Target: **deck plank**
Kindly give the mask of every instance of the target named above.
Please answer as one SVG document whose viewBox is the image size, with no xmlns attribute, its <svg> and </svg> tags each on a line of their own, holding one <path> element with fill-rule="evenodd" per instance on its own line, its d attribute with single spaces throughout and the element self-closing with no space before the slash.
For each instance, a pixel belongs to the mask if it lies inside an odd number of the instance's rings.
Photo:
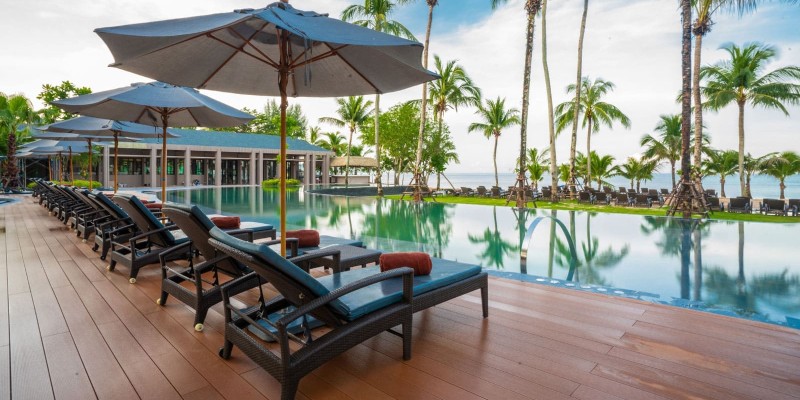
<svg viewBox="0 0 800 400">
<path fill-rule="evenodd" d="M 37 322 L 34 305 L 30 293 L 17 293 L 9 296 L 10 332 L 11 390 L 15 399 L 53 399 L 53 394 L 45 356 Z"/>
<path fill-rule="evenodd" d="M 49 336 L 43 338 L 43 342 L 55 398 L 67 400 L 71 399 L 80 400 L 97 398 L 74 343 L 69 333 L 62 333 Z"/>
</svg>

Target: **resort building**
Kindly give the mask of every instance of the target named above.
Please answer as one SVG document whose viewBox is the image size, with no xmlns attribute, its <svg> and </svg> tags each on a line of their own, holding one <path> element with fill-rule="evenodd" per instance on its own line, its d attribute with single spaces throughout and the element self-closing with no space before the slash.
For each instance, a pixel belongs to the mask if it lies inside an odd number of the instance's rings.
<svg viewBox="0 0 800 400">
<path fill-rule="evenodd" d="M 182 186 L 205 185 L 214 186 L 237 185 L 256 185 L 267 179 L 278 178 L 280 173 L 279 162 L 280 137 L 275 135 L 184 129 L 173 129 L 181 137 L 167 138 L 167 182 L 169 186 Z M 160 177 L 162 145 L 160 139 L 143 139 L 136 143 L 119 143 L 118 181 L 121 187 L 156 187 L 160 185 Z M 298 139 L 287 138 L 287 177 L 297 179 L 307 186 L 329 181 L 330 160 L 334 152 Z M 105 186 L 113 185 L 114 147 L 108 146 L 104 148 L 98 176 Z"/>
</svg>

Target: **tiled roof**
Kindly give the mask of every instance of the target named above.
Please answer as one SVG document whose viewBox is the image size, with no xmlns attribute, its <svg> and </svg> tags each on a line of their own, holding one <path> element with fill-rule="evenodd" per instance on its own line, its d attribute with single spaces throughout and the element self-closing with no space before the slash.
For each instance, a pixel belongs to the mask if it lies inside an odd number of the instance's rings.
<svg viewBox="0 0 800 400">
<path fill-rule="evenodd" d="M 207 130 L 179 129 L 171 129 L 171 131 L 181 136 L 180 137 L 168 139 L 168 144 L 201 146 L 214 147 L 235 147 L 279 150 L 280 137 L 276 135 L 213 131 Z M 289 150 L 298 151 L 307 151 L 330 152 L 328 150 L 299 139 L 287 138 L 287 145 Z M 161 143 L 161 139 L 142 139 L 138 143 Z"/>
</svg>

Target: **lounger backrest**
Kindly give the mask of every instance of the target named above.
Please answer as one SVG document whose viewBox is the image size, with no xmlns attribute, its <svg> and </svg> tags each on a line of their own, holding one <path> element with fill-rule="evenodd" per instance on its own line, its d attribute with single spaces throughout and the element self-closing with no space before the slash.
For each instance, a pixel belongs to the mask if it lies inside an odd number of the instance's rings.
<svg viewBox="0 0 800 400">
<path fill-rule="evenodd" d="M 148 232 L 162 229 L 165 227 L 158 218 L 156 218 L 148 208 L 135 196 L 126 197 L 124 196 L 115 196 L 113 200 L 116 203 L 124 210 L 125 210 L 134 223 L 141 232 Z M 170 247 L 175 245 L 175 237 L 167 230 L 163 230 L 150 236 L 150 241 L 162 247 Z"/>
<path fill-rule="evenodd" d="M 719 207 L 720 203 L 720 202 L 719 198 L 715 197 L 708 197 L 707 200 L 707 204 L 710 206 L 715 207 Z"/>
<path fill-rule="evenodd" d="M 329 293 L 328 289 L 320 283 L 312 276 L 265 245 L 252 243 L 234 237 L 215 227 L 210 230 L 211 238 L 210 244 L 250 268 L 271 284 L 289 302 L 297 307 L 301 306 Z M 324 322 L 334 325 L 340 325 L 340 319 L 334 315 L 342 313 L 336 307 L 345 307 L 339 300 L 332 301 L 329 308 L 319 308 L 313 315 Z"/>
<path fill-rule="evenodd" d="M 800 207 L 800 199 L 789 199 L 788 202 L 788 204 L 790 207 L 795 206 Z"/>
<path fill-rule="evenodd" d="M 584 201 L 589 201 L 590 199 L 590 194 L 589 192 L 581 191 L 583 192 L 579 192 L 579 200 Z"/>
<path fill-rule="evenodd" d="M 94 198 L 103 208 L 111 214 L 119 219 L 125 219 L 129 218 L 128 214 L 106 196 L 102 193 L 96 193 L 90 194 L 90 197 Z"/>
<path fill-rule="evenodd" d="M 215 258 L 217 254 L 217 250 L 207 242 L 211 239 L 210 230 L 215 227 L 212 221 L 196 206 L 186 207 L 171 205 L 162 209 L 165 215 L 183 231 L 192 242 L 193 246 L 200 252 L 201 256 L 207 260 Z M 218 266 L 230 271 L 237 272 L 244 272 L 245 270 L 242 265 L 232 260 L 228 259 L 220 262 Z"/>
<path fill-rule="evenodd" d="M 786 204 L 784 200 L 776 199 L 764 199 L 763 202 L 772 210 L 782 210 L 784 209 Z"/>
<path fill-rule="evenodd" d="M 619 193 L 617 196 L 617 201 L 618 203 L 622 202 L 623 203 L 627 203 L 629 200 L 627 193 Z"/>
<path fill-rule="evenodd" d="M 736 209 L 743 209 L 749 204 L 750 200 L 747 198 L 738 197 L 736 198 L 731 198 L 729 204 L 729 208 Z"/>
</svg>

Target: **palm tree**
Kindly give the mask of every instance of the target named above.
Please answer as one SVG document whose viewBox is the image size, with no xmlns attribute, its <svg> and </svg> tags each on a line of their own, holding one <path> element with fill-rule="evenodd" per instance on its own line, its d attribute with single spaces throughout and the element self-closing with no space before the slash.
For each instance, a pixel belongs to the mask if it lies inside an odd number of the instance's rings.
<svg viewBox="0 0 800 400">
<path fill-rule="evenodd" d="M 720 193 L 721 197 L 727 197 L 725 193 L 725 187 L 726 177 L 734 174 L 736 170 L 738 155 L 736 151 L 732 150 L 725 151 L 720 151 L 709 153 L 707 159 L 702 163 L 704 175 L 719 175 L 721 188 L 720 189 Z"/>
<path fill-rule="evenodd" d="M 321 139 L 319 146 L 334 152 L 336 156 L 340 156 L 345 154 L 347 145 L 346 142 L 346 137 L 337 132 L 329 132 L 324 134 L 325 138 Z"/>
<path fill-rule="evenodd" d="M 610 155 L 599 156 L 594 150 L 590 155 L 589 163 L 591 164 L 591 169 L 595 174 L 594 178 L 596 181 L 598 189 L 605 185 L 611 186 L 606 180 L 617 174 L 618 168 L 612 164 L 614 164 L 615 158 Z"/>
<path fill-rule="evenodd" d="M 635 190 L 639 192 L 641 180 L 647 181 L 653 179 L 653 174 L 658 168 L 658 163 L 654 160 L 645 160 L 629 157 L 624 164 L 617 167 L 617 175 L 630 180 L 630 188 L 634 190 L 634 181 L 636 184 Z"/>
<path fill-rule="evenodd" d="M 319 119 L 320 122 L 327 123 L 339 127 L 347 127 L 349 130 L 349 136 L 346 154 L 350 154 L 350 149 L 352 145 L 353 134 L 370 117 L 372 102 L 363 98 L 363 96 L 351 96 L 346 99 L 338 98 L 336 100 L 339 106 L 337 112 L 339 118 L 329 117 L 323 117 Z M 346 161 L 345 172 L 345 187 L 349 187 L 349 156 Z"/>
<path fill-rule="evenodd" d="M 601 100 L 607 93 L 613 90 L 615 86 L 612 82 L 598 78 L 593 82 L 587 77 L 583 77 L 582 84 L 581 99 L 578 112 L 575 111 L 575 103 L 570 101 L 559 104 L 556 108 L 556 127 L 558 132 L 562 132 L 577 115 L 583 114 L 582 126 L 587 128 L 587 154 L 591 154 L 591 135 L 599 130 L 601 125 L 611 128 L 614 122 L 618 121 L 626 128 L 630 128 L 630 119 L 615 106 Z M 591 187 L 591 165 L 589 164 L 587 171 L 587 185 Z M 576 86 L 572 84 L 567 87 L 567 94 L 576 91 Z"/>
<path fill-rule="evenodd" d="M 527 165 L 527 171 L 530 177 L 534 191 L 538 191 L 538 182 L 541 181 L 546 170 L 550 149 L 548 148 L 542 149 L 541 154 L 537 148 L 528 148 L 528 158 L 530 161 Z"/>
<path fill-rule="evenodd" d="M 321 129 L 317 126 L 309 128 L 307 135 L 307 139 L 308 143 L 315 145 L 319 145 L 320 144 L 322 140 L 321 135 Z"/>
<path fill-rule="evenodd" d="M 420 120 L 416 153 L 414 176 L 414 201 L 422 201 L 421 194 L 419 190 L 421 186 L 420 175 L 421 170 L 424 135 L 427 123 L 427 102 L 428 98 L 427 91 L 428 85 L 422 84 L 422 90 Z M 433 9 L 438 4 L 438 0 L 426 0 L 429 9 L 428 14 L 426 30 L 426 34 L 423 51 L 423 66 L 426 70 L 428 66 L 428 61 L 430 36 L 433 18 Z"/>
<path fill-rule="evenodd" d="M 395 3 L 390 0 L 365 0 L 363 5 L 353 5 L 349 6 L 343 11 L 341 16 L 343 21 L 352 22 L 353 24 L 413 40 L 416 40 L 413 34 L 403 25 L 396 21 L 388 19 L 397 4 L 405 4 L 411 0 L 397 0 Z M 380 98 L 380 94 L 376 92 L 375 99 L 375 113 L 374 117 L 375 141 L 377 167 L 376 174 L 377 196 L 383 196 L 380 165 L 381 162 L 380 157 L 381 153 L 379 136 Z"/>
<path fill-rule="evenodd" d="M 19 169 L 17 165 L 17 159 L 15 155 L 17 147 L 17 139 L 20 134 L 19 128 L 24 125 L 30 125 L 36 120 L 37 116 L 32 104 L 24 95 L 6 95 L 0 92 L 0 134 L 6 137 L 6 159 L 3 163 L 3 176 L 2 181 L 5 187 L 15 187 L 22 186 L 19 180 Z"/>
<path fill-rule="evenodd" d="M 745 184 L 747 193 L 751 193 L 750 187 L 751 178 L 754 173 L 760 173 L 763 162 L 768 159 L 778 154 L 777 152 L 772 152 L 759 157 L 754 157 L 748 153 L 744 158 Z"/>
<path fill-rule="evenodd" d="M 481 131 L 489 140 L 493 135 L 495 139 L 493 157 L 495 176 L 495 186 L 499 186 L 499 182 L 496 159 L 497 153 L 497 144 L 503 129 L 520 124 L 519 111 L 514 108 L 508 109 L 505 108 L 505 99 L 498 98 L 495 100 L 487 100 L 486 105 L 479 105 L 476 114 L 479 114 L 483 121 L 478 123 L 472 123 L 468 128 L 468 132 Z"/>
<path fill-rule="evenodd" d="M 510 256 L 519 251 L 519 246 L 503 239 L 498 227 L 497 218 L 497 207 L 493 207 L 494 225 L 494 230 L 487 227 L 485 231 L 479 235 L 468 234 L 468 239 L 470 243 L 477 244 L 483 244 L 485 247 L 478 257 L 485 262 L 487 267 L 493 267 L 497 269 L 502 269 L 505 264 L 506 257 Z"/>
<path fill-rule="evenodd" d="M 523 79 L 523 85 L 522 108 L 520 123 L 521 128 L 520 133 L 520 140 L 519 171 L 518 184 L 522 185 L 524 181 L 524 176 L 526 160 L 527 132 L 527 125 L 529 104 L 530 84 L 534 34 L 535 22 L 535 16 L 541 10 L 542 0 L 525 0 L 525 8 L 527 17 L 526 40 L 526 46 Z M 521 191 L 522 195 L 517 197 L 517 208 L 524 208 L 524 191 Z M 508 0 L 491 0 L 492 9 L 496 9 L 501 3 L 504 4 Z"/>
<path fill-rule="evenodd" d="M 740 48 L 734 44 L 728 44 L 721 46 L 731 58 L 701 69 L 701 76 L 707 85 L 701 89 L 707 100 L 707 105 L 713 110 L 718 110 L 734 102 L 738 107 L 739 141 L 738 168 L 741 192 L 745 196 L 750 196 L 745 184 L 744 163 L 744 142 L 745 138 L 744 123 L 744 115 L 745 105 L 758 106 L 769 109 L 778 109 L 788 116 L 789 114 L 784 102 L 792 105 L 800 104 L 800 67 L 794 66 L 783 67 L 764 74 L 764 67 L 778 54 L 774 47 L 756 43 L 749 43 Z"/>
<path fill-rule="evenodd" d="M 675 114 L 673 115 L 660 115 L 660 121 L 654 130 L 661 134 L 657 137 L 647 134 L 642 137 L 640 143 L 645 149 L 643 157 L 660 162 L 663 161 L 668 161 L 671 169 L 672 189 L 676 187 L 676 162 L 680 159 L 681 145 L 681 114 Z"/>
<path fill-rule="evenodd" d="M 463 67 L 457 64 L 457 60 L 451 60 L 443 64 L 438 55 L 434 55 L 434 67 L 440 78 L 429 83 L 429 101 L 434 112 L 434 119 L 438 124 L 440 135 L 442 130 L 444 113 L 451 108 L 457 111 L 459 106 L 466 106 L 471 105 L 478 106 L 481 102 L 481 91 L 472 81 L 463 68 Z"/>
<path fill-rule="evenodd" d="M 784 192 L 786 187 L 785 183 L 785 179 L 790 176 L 800 173 L 800 157 L 797 153 L 790 151 L 786 151 L 776 155 L 775 155 L 763 161 L 760 168 L 762 173 L 773 177 L 779 180 L 780 195 L 780 199 L 785 199 Z"/>
<path fill-rule="evenodd" d="M 586 22 L 588 11 L 588 0 L 584 0 L 584 4 L 581 22 L 577 52 L 577 66 L 575 86 L 575 94 L 573 102 L 573 113 L 571 137 L 570 158 L 570 184 L 575 183 L 575 163 L 577 140 L 577 130 L 580 108 L 581 99 L 582 63 L 582 54 Z"/>
<path fill-rule="evenodd" d="M 556 157 L 555 127 L 551 86 L 547 56 L 546 16 L 547 12 L 547 0 L 542 0 L 541 18 L 542 32 L 542 63 L 543 67 L 547 101 L 548 123 L 550 158 L 551 187 L 554 188 L 558 187 L 558 167 Z M 557 191 L 552 189 L 550 201 L 557 201 Z"/>
</svg>

